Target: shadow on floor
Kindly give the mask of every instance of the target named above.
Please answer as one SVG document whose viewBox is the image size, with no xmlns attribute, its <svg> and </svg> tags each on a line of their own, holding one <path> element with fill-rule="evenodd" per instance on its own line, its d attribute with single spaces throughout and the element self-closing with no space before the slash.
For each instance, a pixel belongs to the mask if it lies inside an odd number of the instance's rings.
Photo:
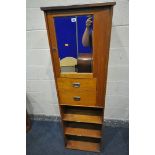
<svg viewBox="0 0 155 155">
<path fill-rule="evenodd" d="M 103 150 L 99 153 L 90 152 L 66 149 L 64 148 L 64 144 L 61 126 L 60 122 L 40 121 L 32 121 L 32 129 L 26 136 L 27 140 L 26 143 L 26 147 L 27 155 L 128 155 L 129 153 L 129 132 L 128 128 L 115 127 L 105 127 L 104 130 L 104 138 L 103 136 L 104 141 L 103 146 Z"/>
</svg>

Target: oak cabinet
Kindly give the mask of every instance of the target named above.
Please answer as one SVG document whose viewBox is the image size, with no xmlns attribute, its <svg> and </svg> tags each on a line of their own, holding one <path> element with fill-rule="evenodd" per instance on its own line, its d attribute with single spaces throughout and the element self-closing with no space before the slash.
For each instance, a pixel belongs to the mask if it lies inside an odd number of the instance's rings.
<svg viewBox="0 0 155 155">
<path fill-rule="evenodd" d="M 90 151 L 95 151 L 99 152 L 101 149 L 103 141 L 104 143 L 103 134 L 104 111 L 105 105 L 105 99 L 106 89 L 107 73 L 109 53 L 112 19 L 114 2 L 108 2 L 106 3 L 99 3 L 95 4 L 52 7 L 43 7 L 41 8 L 44 12 L 50 49 L 51 57 L 55 79 L 60 110 L 61 116 L 61 120 L 64 133 L 64 139 L 65 147 L 71 149 L 76 149 Z"/>
</svg>

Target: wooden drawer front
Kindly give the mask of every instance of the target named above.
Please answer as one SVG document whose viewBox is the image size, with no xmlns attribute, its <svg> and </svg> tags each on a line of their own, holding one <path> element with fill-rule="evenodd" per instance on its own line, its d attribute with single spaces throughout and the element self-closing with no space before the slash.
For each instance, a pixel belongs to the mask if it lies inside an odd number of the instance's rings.
<svg viewBox="0 0 155 155">
<path fill-rule="evenodd" d="M 61 91 L 67 90 L 72 91 L 76 90 L 81 91 L 96 91 L 96 78 L 88 79 L 79 79 L 63 78 L 58 78 L 57 80 L 58 86 L 58 90 Z"/>
<path fill-rule="evenodd" d="M 63 104 L 68 105 L 77 105 L 96 106 L 96 91 L 86 92 L 88 91 L 80 92 L 82 91 L 78 92 L 66 92 L 60 91 L 59 94 L 60 100 L 60 104 L 65 105 Z"/>
</svg>

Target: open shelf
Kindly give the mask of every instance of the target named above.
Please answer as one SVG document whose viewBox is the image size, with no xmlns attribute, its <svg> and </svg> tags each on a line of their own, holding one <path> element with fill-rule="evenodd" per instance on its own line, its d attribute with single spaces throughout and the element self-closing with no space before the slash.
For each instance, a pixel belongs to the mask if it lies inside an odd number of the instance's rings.
<svg viewBox="0 0 155 155">
<path fill-rule="evenodd" d="M 100 152 L 101 141 L 102 133 L 102 126 L 103 108 L 86 107 L 76 106 L 61 106 L 63 114 L 62 117 L 63 121 L 64 119 L 63 125 L 64 123 L 64 132 L 66 139 L 66 148 L 72 149 L 76 149 L 88 151 Z"/>
<path fill-rule="evenodd" d="M 86 142 L 80 141 L 68 140 L 66 147 L 67 148 L 72 149 L 76 149 L 80 150 L 89 151 L 100 152 L 100 144 L 98 143 Z"/>
<path fill-rule="evenodd" d="M 84 115 L 80 115 L 82 114 L 78 115 L 80 114 L 64 114 L 64 116 L 63 120 L 65 121 L 69 121 L 82 122 L 91 123 L 102 124 L 102 117 L 100 116 L 87 116 L 87 117 Z"/>
<path fill-rule="evenodd" d="M 84 123 L 70 122 L 65 122 L 64 125 L 64 131 L 66 135 L 69 135 L 82 136 L 96 138 L 101 138 L 102 134 L 102 128 L 101 128 L 102 126 L 98 124 L 93 125 L 95 124 Z"/>
<path fill-rule="evenodd" d="M 100 109 L 96 108 L 98 109 L 87 107 L 76 107 L 66 106 L 68 107 L 63 107 L 63 120 L 66 121 L 78 122 L 89 123 L 102 124 L 102 113 L 103 109 Z"/>
<path fill-rule="evenodd" d="M 60 106 L 67 106 L 80 107 L 86 107 L 90 108 L 88 107 L 93 108 L 98 108 L 103 109 L 105 107 L 101 106 L 93 106 L 81 105 L 75 104 L 77 105 L 72 105 L 64 104 L 60 104 Z"/>
<path fill-rule="evenodd" d="M 100 144 L 101 146 L 100 140 L 93 138 L 80 137 L 76 136 L 67 136 L 67 139 L 66 148 L 75 149 L 90 151 L 99 152 L 100 150 Z"/>
<path fill-rule="evenodd" d="M 99 130 L 86 129 L 76 128 L 67 127 L 66 129 L 65 127 L 65 134 L 71 135 L 84 136 L 88 137 L 101 138 L 101 131 Z"/>
</svg>

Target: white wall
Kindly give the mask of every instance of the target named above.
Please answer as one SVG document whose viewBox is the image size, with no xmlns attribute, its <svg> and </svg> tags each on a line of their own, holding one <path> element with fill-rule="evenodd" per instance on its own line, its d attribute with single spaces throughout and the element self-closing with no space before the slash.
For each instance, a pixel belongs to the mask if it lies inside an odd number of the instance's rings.
<svg viewBox="0 0 155 155">
<path fill-rule="evenodd" d="M 53 72 L 51 64 L 49 49 L 46 30 L 44 17 L 43 13 L 40 9 L 41 6 L 64 5 L 82 3 L 84 2 L 81 0 L 77 1 L 71 0 L 27 0 L 27 23 L 26 27 L 27 39 L 27 109 L 30 114 L 49 115 L 59 115 L 58 103 L 57 99 L 55 86 Z M 111 119 L 128 120 L 128 109 L 129 101 L 128 94 L 129 96 L 128 85 L 128 64 L 129 42 L 128 38 L 129 28 L 129 4 L 128 0 L 116 0 L 117 4 L 114 8 L 113 23 L 111 40 L 110 55 L 108 77 L 108 82 L 106 100 L 105 119 Z M 84 3 L 100 2 L 104 2 L 106 0 L 99 0 L 101 1 L 93 0 L 86 0 Z"/>
</svg>

